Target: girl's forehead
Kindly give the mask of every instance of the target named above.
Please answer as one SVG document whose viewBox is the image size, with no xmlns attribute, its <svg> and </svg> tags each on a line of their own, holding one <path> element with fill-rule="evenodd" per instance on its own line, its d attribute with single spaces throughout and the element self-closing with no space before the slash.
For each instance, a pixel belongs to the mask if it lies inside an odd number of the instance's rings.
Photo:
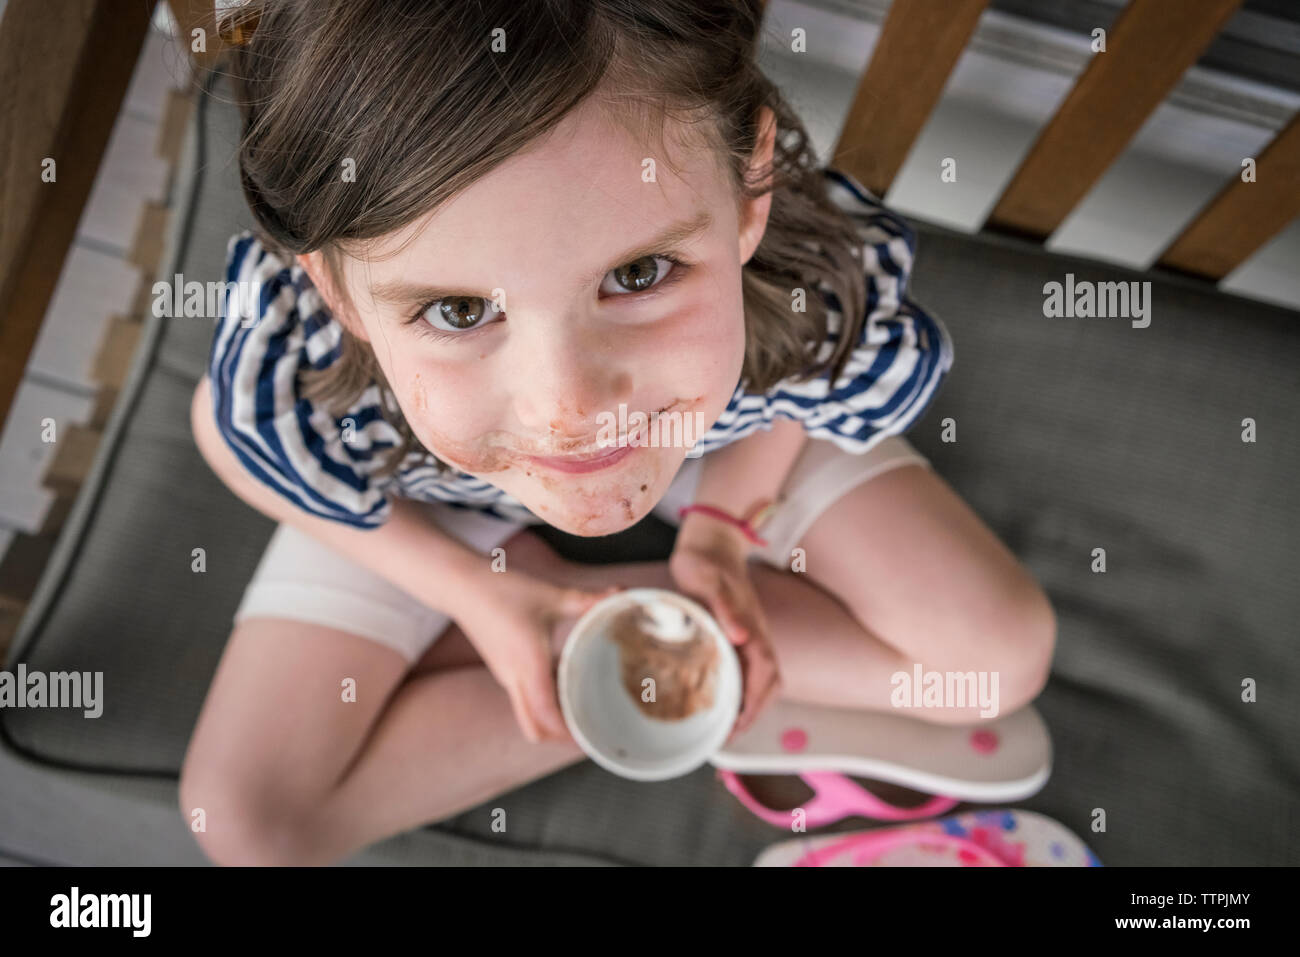
<svg viewBox="0 0 1300 957">
<path fill-rule="evenodd" d="M 629 143 L 608 143 L 604 150 L 576 138 L 557 138 L 507 160 L 442 205 L 369 245 L 365 257 L 372 272 L 402 273 L 432 260 L 444 264 L 451 279 L 478 284 L 488 278 L 477 274 L 480 268 L 496 274 L 508 265 L 525 270 L 560 262 L 568 264 L 579 274 L 606 259 L 661 240 L 664 246 L 700 238 L 733 207 L 715 159 L 701 150 L 676 152 L 671 165 Z"/>
</svg>

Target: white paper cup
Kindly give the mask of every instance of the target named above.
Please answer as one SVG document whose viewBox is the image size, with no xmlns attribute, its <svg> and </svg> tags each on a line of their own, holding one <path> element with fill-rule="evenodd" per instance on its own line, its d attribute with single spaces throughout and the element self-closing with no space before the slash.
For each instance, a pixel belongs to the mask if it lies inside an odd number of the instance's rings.
<svg viewBox="0 0 1300 957">
<path fill-rule="evenodd" d="M 617 593 L 591 607 L 573 627 L 560 656 L 557 686 L 563 717 L 576 742 L 593 761 L 615 774 L 634 780 L 657 781 L 682 776 L 701 766 L 725 743 L 739 713 L 741 701 L 741 670 L 736 652 L 713 617 L 697 603 L 674 591 L 651 588 L 634 588 Z M 609 637 L 608 628 L 616 616 L 630 605 L 666 601 L 684 609 L 717 644 L 718 650 L 712 707 L 678 720 L 668 721 L 648 717 L 621 682 L 620 650 Z"/>
</svg>

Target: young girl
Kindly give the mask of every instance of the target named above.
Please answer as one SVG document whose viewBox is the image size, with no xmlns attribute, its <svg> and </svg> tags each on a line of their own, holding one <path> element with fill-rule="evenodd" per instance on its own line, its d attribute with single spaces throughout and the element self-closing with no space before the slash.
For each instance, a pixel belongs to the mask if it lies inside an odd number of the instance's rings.
<svg viewBox="0 0 1300 957">
<path fill-rule="evenodd" d="M 217 863 L 335 862 L 384 837 L 449 816 L 582 759 L 556 704 L 553 661 L 573 620 L 613 587 L 669 586 L 703 601 L 737 645 L 745 677 L 739 732 L 775 697 L 876 712 L 890 709 L 891 675 L 914 668 L 997 671 L 1003 713 L 1029 702 L 1045 683 L 1056 633 L 1052 608 L 1035 580 L 901 436 L 925 412 L 953 361 L 947 329 L 906 297 L 914 234 L 849 175 L 815 164 L 803 126 L 755 64 L 759 0 L 482 0 L 466 5 L 378 0 L 266 0 L 250 39 L 230 57 L 244 124 L 238 164 L 257 229 L 231 239 L 227 279 L 257 294 L 231 297 L 193 406 L 193 431 L 207 462 L 239 497 L 281 523 L 247 591 L 184 762 L 180 805 L 206 812 L 201 847 Z M 652 511 L 674 523 L 689 504 L 669 562 L 584 565 L 564 560 L 526 527 L 541 522 L 584 537 L 625 530 Z M 921 721 L 977 722 L 976 707 L 915 711 Z M 701 423 L 701 435 L 660 442 L 662 422 Z"/>
</svg>

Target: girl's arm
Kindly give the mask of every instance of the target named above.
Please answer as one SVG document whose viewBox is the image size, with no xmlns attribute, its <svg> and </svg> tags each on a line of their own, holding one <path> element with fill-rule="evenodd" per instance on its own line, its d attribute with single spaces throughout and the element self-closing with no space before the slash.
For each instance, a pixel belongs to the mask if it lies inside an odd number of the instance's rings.
<svg viewBox="0 0 1300 957">
<path fill-rule="evenodd" d="M 781 418 L 775 419 L 772 430 L 756 432 L 705 456 L 695 498 L 696 503 L 714 506 L 738 517 L 748 514 L 762 502 L 775 500 L 790 471 L 809 438 L 802 422 Z M 751 546 L 738 529 L 700 513 L 688 513 L 680 525 L 678 536 L 679 545 L 726 543 L 745 554 Z"/>
<path fill-rule="evenodd" d="M 210 381 L 205 376 L 195 393 L 191 410 L 192 430 L 202 456 L 221 480 L 244 502 L 271 518 L 301 530 L 378 573 L 424 603 L 460 621 L 466 602 L 483 593 L 493 574 L 483 557 L 441 531 L 417 506 L 404 499 L 394 501 L 388 522 L 376 529 L 362 529 L 307 513 L 248 475 L 219 434 L 213 417 Z"/>
<path fill-rule="evenodd" d="M 769 641 L 765 616 L 748 574 L 747 559 L 751 544 L 735 526 L 693 511 L 682 520 L 668 568 L 680 590 L 703 601 L 719 621 L 740 657 L 744 687 L 741 711 L 734 726 L 733 735 L 750 727 L 767 702 L 776 695 L 780 682 L 776 658 Z M 808 439 L 802 422 L 777 418 L 771 430 L 754 433 L 706 456 L 694 502 L 714 506 L 738 517 L 747 515 L 761 503 L 775 499 Z"/>
</svg>

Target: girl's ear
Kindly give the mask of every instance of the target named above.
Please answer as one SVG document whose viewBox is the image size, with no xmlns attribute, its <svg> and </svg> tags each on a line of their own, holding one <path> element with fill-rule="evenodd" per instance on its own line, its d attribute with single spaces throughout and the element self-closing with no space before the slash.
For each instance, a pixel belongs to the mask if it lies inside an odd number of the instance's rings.
<svg viewBox="0 0 1300 957">
<path fill-rule="evenodd" d="M 351 306 L 349 298 L 338 289 L 327 266 L 321 251 L 317 250 L 306 254 L 298 254 L 295 258 L 300 267 L 305 271 L 328 306 L 332 314 L 352 336 L 365 341 L 369 341 L 364 325 Z"/>
<path fill-rule="evenodd" d="M 756 250 L 764 235 L 771 206 L 771 193 L 767 192 L 761 197 L 743 202 L 740 211 L 740 260 L 742 265 L 748 262 Z M 772 110 L 764 105 L 759 112 L 759 132 L 749 166 L 749 179 L 760 180 L 772 164 L 776 131 L 776 119 Z"/>
</svg>

